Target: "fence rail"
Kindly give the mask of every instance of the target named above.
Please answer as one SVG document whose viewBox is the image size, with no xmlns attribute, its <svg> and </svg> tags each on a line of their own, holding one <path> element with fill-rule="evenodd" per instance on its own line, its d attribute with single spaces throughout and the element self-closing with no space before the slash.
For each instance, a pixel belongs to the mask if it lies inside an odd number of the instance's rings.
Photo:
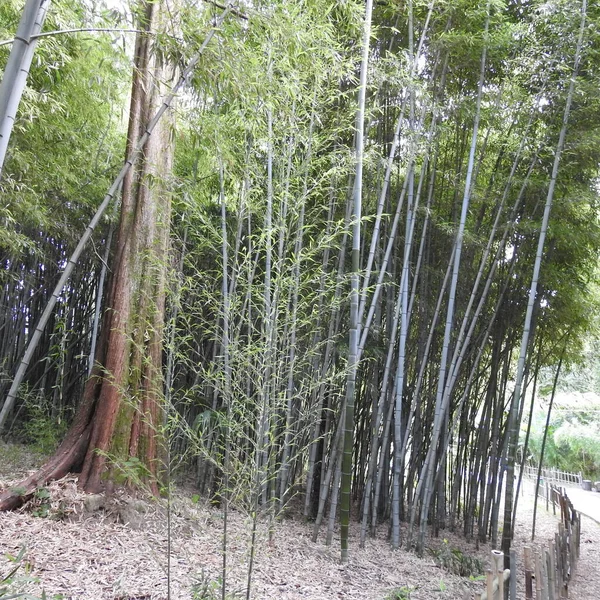
<svg viewBox="0 0 600 600">
<path fill-rule="evenodd" d="M 541 475 L 541 481 L 548 484 L 558 486 L 581 486 L 583 481 L 582 473 L 575 473 L 567 472 L 554 468 L 542 468 Z M 538 467 L 534 465 L 525 465 L 523 468 L 523 476 L 534 481 L 537 479 Z"/>
</svg>

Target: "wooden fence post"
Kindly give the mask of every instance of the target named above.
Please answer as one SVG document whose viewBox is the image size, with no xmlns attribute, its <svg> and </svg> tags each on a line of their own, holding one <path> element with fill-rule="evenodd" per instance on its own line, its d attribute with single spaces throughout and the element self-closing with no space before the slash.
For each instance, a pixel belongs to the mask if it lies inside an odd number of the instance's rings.
<svg viewBox="0 0 600 600">
<path fill-rule="evenodd" d="M 528 545 L 524 549 L 524 557 L 525 579 L 525 591 L 527 600 L 533 599 L 533 574 L 531 560 L 531 549 Z"/>
<path fill-rule="evenodd" d="M 563 573 L 564 573 L 562 558 L 561 545 L 561 539 L 559 533 L 555 533 L 555 546 L 556 568 L 557 579 L 558 595 L 559 598 L 562 598 Z"/>
<path fill-rule="evenodd" d="M 555 544 L 551 540 L 549 544 L 550 547 L 547 555 L 547 559 L 549 563 L 548 567 L 549 571 L 549 600 L 556 600 L 557 595 L 556 574 Z"/>
<path fill-rule="evenodd" d="M 487 569 L 487 598 L 491 600 L 494 600 L 493 587 L 494 578 L 493 571 L 492 569 Z"/>
<path fill-rule="evenodd" d="M 542 600 L 541 587 L 542 589 L 542 580 L 541 565 L 540 556 L 538 551 L 536 551 L 534 557 L 534 561 L 535 565 L 534 569 L 535 575 L 535 596 L 536 600 Z"/>
<path fill-rule="evenodd" d="M 517 600 L 516 589 L 516 575 L 517 571 L 516 566 L 516 555 L 515 551 L 511 549 L 510 554 L 510 565 L 511 573 L 509 583 L 510 592 L 509 595 L 510 600 Z"/>
<path fill-rule="evenodd" d="M 540 565 L 541 579 L 540 584 L 541 600 L 549 600 L 548 587 L 549 589 L 548 578 L 548 573 L 546 555 L 546 550 L 542 547 L 539 555 Z"/>
<path fill-rule="evenodd" d="M 496 550 L 492 550 L 492 558 L 493 568 L 498 581 L 498 594 L 497 596 L 498 600 L 504 600 L 504 552 Z M 511 567 L 512 570 L 512 564 Z"/>
</svg>

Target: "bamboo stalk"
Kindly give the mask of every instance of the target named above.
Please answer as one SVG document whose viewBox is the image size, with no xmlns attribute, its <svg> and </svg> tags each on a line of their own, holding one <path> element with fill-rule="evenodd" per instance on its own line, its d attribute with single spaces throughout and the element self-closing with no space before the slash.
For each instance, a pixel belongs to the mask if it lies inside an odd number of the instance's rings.
<svg viewBox="0 0 600 600">
<path fill-rule="evenodd" d="M 344 438 L 344 448 L 342 456 L 340 491 L 340 529 L 341 563 L 348 561 L 348 540 L 351 500 L 352 465 L 354 442 L 356 381 L 360 327 L 358 320 L 359 300 L 360 257 L 361 235 L 362 201 L 365 107 L 373 0 L 367 0 L 364 21 L 358 107 L 356 118 L 356 144 L 355 148 L 356 164 L 353 199 L 352 254 L 351 294 L 350 299 L 350 323 L 348 369 L 346 391 Z"/>
<path fill-rule="evenodd" d="M 430 505 L 430 500 L 433 493 L 432 485 L 435 467 L 434 458 L 447 410 L 449 398 L 444 399 L 444 391 L 448 375 L 448 356 L 450 348 L 450 339 L 454 324 L 456 295 L 466 223 L 472 192 L 472 181 L 481 112 L 481 106 L 485 76 L 487 49 L 487 37 L 490 19 L 490 4 L 488 0 L 484 36 L 485 42 L 481 58 L 477 98 L 464 192 L 459 223 L 454 245 L 454 259 L 452 265 L 452 274 L 449 291 L 443 342 L 438 377 L 435 406 L 434 426 L 429 449 L 421 474 L 421 479 L 425 480 L 421 508 L 419 537 L 417 547 L 420 552 L 423 548 L 425 531 Z"/>
<path fill-rule="evenodd" d="M 4 70 L 4 74 L 0 83 L 0 179 L 10 138 L 21 98 L 26 85 L 28 75 L 37 42 L 37 37 L 43 26 L 50 0 L 27 0 L 14 40 L 10 55 Z"/>
</svg>

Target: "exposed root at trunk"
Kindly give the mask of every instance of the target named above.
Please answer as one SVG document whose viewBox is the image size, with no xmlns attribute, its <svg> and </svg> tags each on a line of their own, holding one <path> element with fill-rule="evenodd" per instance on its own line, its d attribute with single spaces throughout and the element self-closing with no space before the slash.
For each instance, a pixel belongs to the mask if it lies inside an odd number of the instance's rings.
<svg viewBox="0 0 600 600">
<path fill-rule="evenodd" d="M 81 463 L 88 447 L 90 426 L 89 426 L 78 436 L 67 436 L 54 455 L 35 473 L 31 475 L 19 484 L 7 490 L 0 494 L 0 511 L 14 510 L 24 504 L 33 497 L 37 489 L 45 485 L 50 481 L 62 478 L 75 466 Z"/>
</svg>

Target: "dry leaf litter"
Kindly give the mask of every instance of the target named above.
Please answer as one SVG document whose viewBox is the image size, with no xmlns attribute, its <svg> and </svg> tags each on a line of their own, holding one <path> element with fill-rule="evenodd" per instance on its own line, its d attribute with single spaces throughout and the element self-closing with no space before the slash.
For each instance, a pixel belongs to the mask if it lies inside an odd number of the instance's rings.
<svg viewBox="0 0 600 600">
<path fill-rule="evenodd" d="M 15 556 L 24 545 L 31 574 L 40 581 L 29 585 L 30 594 L 61 594 L 65 600 L 167 600 L 168 547 L 166 503 L 118 491 L 109 497 L 88 495 L 77 489 L 75 477 L 67 477 L 48 486 L 49 499 L 35 499 L 19 510 L 0 514 L 0 552 Z M 311 539 L 312 527 L 300 518 L 285 517 L 270 524 L 262 519 L 257 529 L 256 554 L 252 579 L 252 599 L 257 600 L 383 600 L 394 590 L 405 588 L 411 600 L 460 599 L 467 592 L 484 592 L 484 583 L 457 576 L 438 566 L 430 550 L 421 558 L 403 549 L 393 552 L 385 538 L 387 527 L 382 524 L 378 538 L 368 538 L 364 548 L 359 548 L 359 526 L 355 523 L 351 532 L 349 563 L 340 565 L 338 536 L 328 548 L 321 539 L 314 544 Z M 197 598 L 219 598 L 223 515 L 219 509 L 202 502 L 193 502 L 193 491 L 179 489 L 171 500 L 171 545 L 170 578 L 171 598 L 175 600 L 194 598 L 193 589 L 196 584 Z M 228 589 L 232 598 L 245 597 L 252 523 L 243 513 L 232 511 L 229 518 L 228 567 Z M 35 459 L 22 450 L 21 472 L 16 472 L 14 461 L 3 459 L 3 454 L 15 455 L 15 446 L 0 445 L 0 490 L 15 484 L 35 466 Z M 480 559 L 489 567 L 490 548 L 466 541 L 457 535 L 444 531 L 439 537 L 428 539 L 429 550 L 439 549 L 444 544 Z M 520 498 L 514 546 L 521 559 L 523 546 L 530 542 L 533 502 L 528 494 Z M 581 570 L 598 565 L 597 532 L 588 534 L 583 526 Z M 538 509 L 536 541 L 552 538 L 559 521 L 542 504 Z M 578 600 L 587 600 L 594 597 L 578 591 L 576 581 L 569 596 Z M 518 597 L 524 597 L 522 563 L 519 559 Z M 5 560 L 0 567 L 0 576 L 11 566 Z"/>
</svg>

